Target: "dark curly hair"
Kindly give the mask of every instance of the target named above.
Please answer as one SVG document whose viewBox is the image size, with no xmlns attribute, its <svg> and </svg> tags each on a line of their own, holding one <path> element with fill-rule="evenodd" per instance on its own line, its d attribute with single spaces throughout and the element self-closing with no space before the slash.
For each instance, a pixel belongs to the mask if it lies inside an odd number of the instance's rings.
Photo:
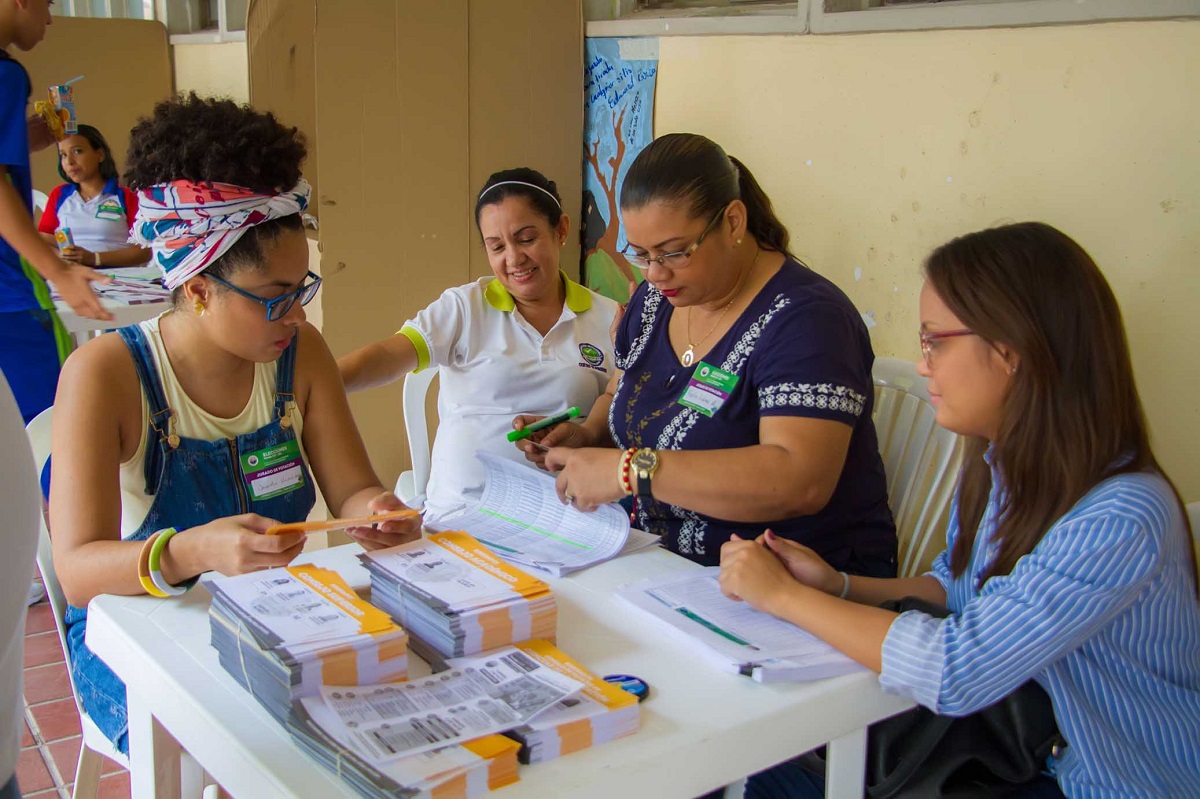
<svg viewBox="0 0 1200 799">
<path fill-rule="evenodd" d="M 304 136 L 296 128 L 283 125 L 272 115 L 226 99 L 203 97 L 191 92 L 157 103 L 150 116 L 141 118 L 131 131 L 124 178 L 126 185 L 135 190 L 177 180 L 238 185 L 263 194 L 282 192 L 293 187 L 301 177 L 301 165 L 307 154 Z M 303 230 L 301 216 L 297 213 L 253 227 L 225 254 L 206 271 L 222 279 L 243 268 L 261 266 L 264 260 L 263 243 L 274 241 L 285 230 Z"/>
</svg>

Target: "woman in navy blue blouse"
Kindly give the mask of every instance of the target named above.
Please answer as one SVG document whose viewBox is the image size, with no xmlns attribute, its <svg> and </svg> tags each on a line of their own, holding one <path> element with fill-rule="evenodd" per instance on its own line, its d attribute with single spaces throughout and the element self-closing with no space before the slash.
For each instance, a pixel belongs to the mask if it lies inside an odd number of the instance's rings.
<svg viewBox="0 0 1200 799">
<path fill-rule="evenodd" d="M 860 315 L 837 287 L 799 262 L 788 250 L 788 234 L 753 175 L 712 141 L 690 133 L 660 137 L 640 153 L 625 178 L 620 200 L 628 241 L 626 259 L 646 272 L 615 334 L 618 373 L 608 387 L 613 396 L 609 415 L 553 428 L 540 442 L 556 448 L 544 457 L 548 468 L 557 469 L 560 496 L 584 509 L 634 494 L 636 525 L 662 537 L 667 548 L 702 564 L 717 565 L 721 546 L 735 534 L 751 538 L 769 525 L 777 534 L 812 547 L 842 571 L 878 576 L 895 575 L 896 539 L 872 417 L 872 348 Z M 541 456 L 529 443 L 521 444 L 533 460 Z"/>
<path fill-rule="evenodd" d="M 731 541 L 723 547 L 720 579 L 724 592 L 801 626 L 878 672 L 884 688 L 909 697 L 939 715 L 962 716 L 990 706 L 1032 679 L 1048 693 L 1065 747 L 1057 747 L 1046 764 L 1047 775 L 1015 797 L 1185 797 L 1200 793 L 1200 616 L 1192 542 L 1181 501 L 1153 455 L 1117 301 L 1096 264 L 1076 242 L 1046 224 L 1024 223 L 974 233 L 946 244 L 930 255 L 920 302 L 922 373 L 929 377 L 938 423 L 970 440 L 943 552 L 927 575 L 906 579 L 845 578 L 810 551 L 773 537 Z M 944 620 L 914 610 L 898 615 L 876 605 L 908 595 L 950 608 Z M 799 789 L 804 774 L 790 763 L 797 781 L 782 793 L 792 797 L 821 794 Z"/>
</svg>

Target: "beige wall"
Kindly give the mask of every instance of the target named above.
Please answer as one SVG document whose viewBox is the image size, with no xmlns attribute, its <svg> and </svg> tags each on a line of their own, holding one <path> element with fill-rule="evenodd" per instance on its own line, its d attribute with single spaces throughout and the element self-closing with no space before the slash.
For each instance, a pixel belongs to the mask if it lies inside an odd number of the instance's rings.
<svg viewBox="0 0 1200 799">
<path fill-rule="evenodd" d="M 242 103 L 249 102 L 249 88 L 247 47 L 245 42 L 231 42 L 218 44 L 178 44 L 173 46 L 174 69 L 176 90 L 180 92 L 194 91 L 202 95 L 225 96 Z"/>
<path fill-rule="evenodd" d="M 753 169 L 792 231 L 796 254 L 836 282 L 877 325 L 871 330 L 877 354 L 915 357 L 920 263 L 931 248 L 956 235 L 998 223 L 1036 218 L 1059 227 L 1082 243 L 1104 269 L 1123 307 L 1141 389 L 1160 458 L 1188 501 L 1200 499 L 1200 404 L 1193 386 L 1200 362 L 1200 107 L 1195 101 L 1195 78 L 1200 72 L 1200 21 L 1119 23 L 1057 27 L 831 36 L 662 38 L 656 104 L 656 134 L 692 130 L 714 138 Z"/>
<path fill-rule="evenodd" d="M 105 136 L 120 170 L 124 168 L 130 130 L 138 118 L 150 113 L 155 103 L 169 96 L 172 90 L 167 32 L 161 23 L 147 21 L 56 17 L 43 43 L 30 52 L 14 54 L 29 72 L 33 89 L 31 100 L 45 99 L 48 85 L 84 75 L 74 88 L 78 122 L 94 125 Z M 48 148 L 31 156 L 34 187 L 47 193 L 63 182 L 57 173 L 57 148 Z M 106 47 L 96 47 L 95 42 L 104 42 Z"/>
</svg>

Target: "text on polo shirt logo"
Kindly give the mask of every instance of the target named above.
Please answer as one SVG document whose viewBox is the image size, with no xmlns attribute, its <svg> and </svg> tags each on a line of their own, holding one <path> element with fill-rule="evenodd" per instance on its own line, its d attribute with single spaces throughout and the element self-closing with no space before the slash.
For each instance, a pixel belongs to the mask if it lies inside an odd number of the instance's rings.
<svg viewBox="0 0 1200 799">
<path fill-rule="evenodd" d="M 588 368 L 607 373 L 608 370 L 602 366 L 605 358 L 604 352 L 600 349 L 588 343 L 582 343 L 578 345 L 580 354 L 583 360 L 579 365 Z"/>
</svg>

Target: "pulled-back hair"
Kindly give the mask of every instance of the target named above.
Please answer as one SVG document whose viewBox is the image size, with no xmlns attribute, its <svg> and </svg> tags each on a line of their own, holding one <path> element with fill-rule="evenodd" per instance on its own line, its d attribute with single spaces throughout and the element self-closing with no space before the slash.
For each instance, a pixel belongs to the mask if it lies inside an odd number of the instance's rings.
<svg viewBox="0 0 1200 799">
<path fill-rule="evenodd" d="M 1116 474 L 1147 471 L 1163 473 L 1151 450 L 1146 420 L 1136 385 L 1121 313 L 1112 290 L 1092 258 L 1075 241 L 1049 225 L 1029 221 L 968 234 L 940 247 L 929 256 L 924 269 L 930 286 L 957 318 L 989 344 L 1004 344 L 1018 359 L 1008 387 L 992 457 L 1004 479 L 1006 492 L 997 525 L 998 554 L 981 580 L 1010 573 L 1019 558 L 1033 550 L 1047 530 L 1099 482 Z M 991 488 L 991 471 L 982 456 L 989 442 L 979 438 L 969 440 L 961 478 L 959 505 L 960 532 L 951 555 L 951 568 L 956 577 L 966 571 Z"/>
<path fill-rule="evenodd" d="M 526 200 L 537 213 L 546 219 L 551 228 L 557 227 L 563 215 L 562 202 L 556 184 L 538 171 L 528 167 L 520 167 L 496 172 L 489 177 L 477 196 L 475 208 L 475 222 L 478 231 L 482 209 L 488 206 L 500 203 L 507 197 L 518 196 Z"/>
<path fill-rule="evenodd" d="M 80 123 L 78 127 L 78 135 L 86 139 L 92 148 L 104 150 L 105 155 L 99 166 L 99 174 L 106 181 L 118 177 L 118 171 L 112 151 L 104 137 L 98 129 L 93 126 Z M 64 171 L 61 156 L 57 164 L 57 171 L 61 178 L 68 183 L 75 184 Z"/>
<path fill-rule="evenodd" d="M 301 177 L 301 165 L 307 154 L 304 138 L 297 128 L 283 125 L 272 115 L 226 99 L 201 97 L 192 92 L 157 103 L 150 116 L 141 118 L 132 130 L 126 161 L 125 182 L 133 190 L 178 180 L 200 183 L 228 183 L 262 194 L 274 194 L 293 188 Z M 259 268 L 264 262 L 263 244 L 275 241 L 283 231 L 302 230 L 302 219 L 297 213 L 252 227 L 220 258 L 204 272 L 223 278 L 245 267 Z"/>
<path fill-rule="evenodd" d="M 730 156 L 716 143 L 699 134 L 675 133 L 659 137 L 640 152 L 626 174 L 621 190 L 620 203 L 622 210 L 637 210 L 653 202 L 662 202 L 684 208 L 690 218 L 711 218 L 719 209 L 739 198 L 747 207 L 747 229 L 763 249 L 789 254 L 789 232 L 774 213 L 771 202 L 750 171 L 738 160 Z"/>
</svg>

